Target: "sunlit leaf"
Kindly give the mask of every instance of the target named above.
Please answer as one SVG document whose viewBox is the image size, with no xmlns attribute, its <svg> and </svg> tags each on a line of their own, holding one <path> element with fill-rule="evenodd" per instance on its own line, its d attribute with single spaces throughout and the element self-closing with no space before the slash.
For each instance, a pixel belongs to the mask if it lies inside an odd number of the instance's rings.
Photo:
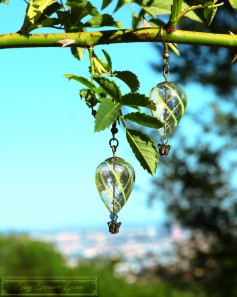
<svg viewBox="0 0 237 297">
<path fill-rule="evenodd" d="M 112 72 L 112 61 L 110 55 L 109 56 L 108 52 L 103 49 L 102 48 L 102 52 L 103 52 L 107 62 Z"/>
<path fill-rule="evenodd" d="M 148 171 L 151 175 L 154 175 L 156 171 L 157 167 L 158 159 L 158 152 L 156 147 L 153 141 L 148 137 L 142 133 L 134 130 L 128 129 L 127 128 L 126 133 L 127 140 L 133 151 L 133 152 L 143 168 Z"/>
<path fill-rule="evenodd" d="M 97 132 L 104 130 L 114 123 L 115 122 L 118 115 L 118 110 L 119 112 L 120 107 L 119 105 L 115 105 L 111 99 L 107 98 L 103 100 L 99 107 L 96 115 L 95 126 L 94 131 Z"/>
<path fill-rule="evenodd" d="M 134 92 L 138 91 L 140 84 L 138 79 L 136 75 L 133 73 L 129 71 L 116 71 L 112 74 L 116 77 L 120 79 L 125 83 L 126 83 L 131 90 L 133 92 Z"/>
<path fill-rule="evenodd" d="M 209 26 L 211 24 L 214 18 L 217 11 L 217 7 L 212 7 L 204 9 L 204 15 L 206 20 Z M 214 1 L 207 1 L 206 5 L 208 6 L 212 6 L 211 5 L 215 4 L 216 1 L 212 2 Z"/>
<path fill-rule="evenodd" d="M 124 105 L 137 108 L 138 107 L 143 107 L 148 108 L 152 110 L 156 110 L 156 106 L 154 102 L 153 101 L 149 99 L 149 97 L 143 94 L 135 93 L 130 93 L 123 95 L 120 102 L 121 105 Z"/>
<path fill-rule="evenodd" d="M 122 28 L 122 26 L 120 22 L 115 21 L 113 17 L 111 15 L 107 14 L 98 14 L 96 15 L 85 23 L 85 26 L 88 27 L 92 27 L 96 28 L 106 26 L 111 26 L 115 27 Z"/>
<path fill-rule="evenodd" d="M 186 14 L 185 13 L 185 17 L 186 17 L 194 21 L 201 22 L 203 22 L 201 18 L 197 15 L 195 11 L 192 10 L 190 11 Z M 182 7 L 183 10 L 187 9 L 191 6 L 187 4 L 188 3 L 183 2 Z"/>
<path fill-rule="evenodd" d="M 93 78 L 107 93 L 114 101 L 119 102 L 121 99 L 121 93 L 120 89 L 116 83 L 112 80 L 108 80 L 110 79 L 104 77 L 94 76 Z"/>
<path fill-rule="evenodd" d="M 147 14 L 151 15 L 155 20 L 156 16 L 156 15 L 169 14 L 170 14 L 171 10 L 171 6 L 173 2 L 172 0 L 165 0 L 167 1 L 159 0 L 155 0 L 151 2 L 153 3 L 148 2 L 147 5 L 144 5 L 142 6 L 144 10 L 145 10 Z"/>
<path fill-rule="evenodd" d="M 58 25 L 58 20 L 55 18 L 50 18 L 50 14 L 51 15 L 59 10 L 62 6 L 62 5 L 56 2 L 56 0 L 31 0 L 28 4 L 23 25 L 20 30 L 19 32 L 23 34 L 27 34 L 31 31 L 37 28 L 46 27 L 54 27 L 57 23 Z"/>
<path fill-rule="evenodd" d="M 101 59 L 93 52 L 93 54 L 91 58 L 91 62 L 93 65 L 93 74 L 99 74 L 101 76 L 103 73 L 110 74 L 112 71 L 109 65 Z"/>
<path fill-rule="evenodd" d="M 171 12 L 171 8 L 173 1 L 174 0 L 165 0 L 167 1 L 161 0 L 155 0 L 151 3 L 146 1 L 144 1 L 142 7 L 146 13 L 147 14 L 151 16 L 155 19 L 156 19 L 157 15 L 170 14 Z M 184 15 L 187 17 L 193 20 L 200 22 L 202 22 L 202 21 L 194 11 L 191 11 Z M 182 4 L 182 10 L 184 10 L 190 7 L 191 6 L 184 2 Z"/>
<path fill-rule="evenodd" d="M 237 0 L 229 0 L 229 1 L 231 5 L 234 9 L 237 9 Z"/>
<path fill-rule="evenodd" d="M 150 116 L 144 113 L 137 112 L 133 112 L 133 113 L 126 114 L 124 117 L 125 120 L 129 120 L 141 125 L 152 128 L 157 129 L 162 128 L 164 124 L 158 119 L 152 116 Z"/>
<path fill-rule="evenodd" d="M 84 77 L 80 76 L 77 76 L 73 74 L 65 74 L 64 76 L 70 80 L 72 79 L 84 85 L 90 89 L 93 89 L 91 90 L 95 89 L 95 88 L 94 84 L 89 81 L 89 80 Z"/>
</svg>

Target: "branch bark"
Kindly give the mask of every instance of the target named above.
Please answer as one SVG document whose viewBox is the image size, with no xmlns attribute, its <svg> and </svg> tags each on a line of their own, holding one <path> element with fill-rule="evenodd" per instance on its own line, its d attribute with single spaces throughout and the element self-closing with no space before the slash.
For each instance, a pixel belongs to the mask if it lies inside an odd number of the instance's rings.
<svg viewBox="0 0 237 297">
<path fill-rule="evenodd" d="M 13 33 L 0 35 L 0 49 L 15 48 L 49 47 L 62 47 L 61 41 L 65 39 L 69 39 L 76 42 L 68 45 L 70 46 L 87 47 L 93 45 L 93 46 L 105 44 L 127 43 L 138 42 L 163 42 L 162 38 L 160 34 L 160 28 L 140 28 L 138 29 L 110 30 L 106 31 L 83 32 L 73 33 L 61 33 L 39 34 L 22 35 L 17 33 Z M 237 35 L 225 34 L 218 34 L 202 32 L 197 32 L 177 30 L 169 34 L 164 29 L 164 41 L 168 43 L 205 45 L 207 46 L 230 47 L 237 47 Z"/>
</svg>

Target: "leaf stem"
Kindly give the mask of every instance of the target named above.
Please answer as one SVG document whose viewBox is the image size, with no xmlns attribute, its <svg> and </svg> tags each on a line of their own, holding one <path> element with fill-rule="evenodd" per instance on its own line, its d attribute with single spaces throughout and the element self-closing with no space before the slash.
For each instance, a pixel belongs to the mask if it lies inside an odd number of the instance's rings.
<svg viewBox="0 0 237 297">
<path fill-rule="evenodd" d="M 91 45 L 88 47 L 89 55 L 90 66 L 91 78 L 91 82 L 93 82 L 93 77 L 95 73 L 94 65 L 93 60 L 93 45 Z"/>
<path fill-rule="evenodd" d="M 171 12 L 169 21 L 167 25 L 166 24 L 166 28 L 169 28 L 169 32 L 174 31 L 177 24 L 182 7 L 182 4 L 183 0 L 173 0 L 173 5 L 171 7 Z"/>
<path fill-rule="evenodd" d="M 221 3 L 212 5 L 200 5 L 202 4 L 198 5 L 192 6 L 188 8 L 187 8 L 181 12 L 178 18 L 178 21 L 186 14 L 193 10 L 199 9 L 203 9 L 216 8 L 220 6 L 224 5 L 224 2 Z"/>
</svg>

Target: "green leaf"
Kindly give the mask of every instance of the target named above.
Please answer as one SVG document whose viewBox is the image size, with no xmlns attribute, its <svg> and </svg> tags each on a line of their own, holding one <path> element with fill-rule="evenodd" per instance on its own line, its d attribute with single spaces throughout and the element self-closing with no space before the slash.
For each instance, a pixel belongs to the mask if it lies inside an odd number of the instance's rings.
<svg viewBox="0 0 237 297">
<path fill-rule="evenodd" d="M 132 92 L 134 92 L 138 91 L 140 84 L 138 79 L 136 75 L 133 73 L 129 71 L 115 71 L 114 73 L 113 71 L 113 76 L 117 77 L 118 78 L 128 85 Z"/>
<path fill-rule="evenodd" d="M 154 19 L 158 18 L 156 17 L 157 15 L 170 14 L 171 12 L 171 7 L 173 3 L 173 0 L 165 0 L 167 1 L 161 0 L 154 0 L 152 3 L 144 1 L 142 7 L 146 13 L 153 17 Z M 200 22 L 202 22 L 202 21 L 194 11 L 191 11 L 184 15 L 187 17 L 193 20 Z M 182 8 L 183 10 L 188 8 L 191 6 L 186 3 L 183 2 L 182 4 Z"/>
<path fill-rule="evenodd" d="M 114 123 L 115 122 L 118 115 L 118 111 L 120 110 L 120 106 L 119 105 L 115 105 L 111 99 L 107 98 L 103 100 L 99 107 L 96 115 L 95 126 L 94 131 L 97 132 L 104 130 Z"/>
<path fill-rule="evenodd" d="M 98 87 L 93 91 L 98 95 L 98 101 L 102 102 L 107 96 L 107 94 L 105 90 L 101 87 L 100 86 Z"/>
<path fill-rule="evenodd" d="M 71 18 L 71 22 L 74 23 L 75 23 L 79 20 L 81 20 L 85 17 L 89 15 L 94 16 L 98 14 L 98 12 L 97 8 L 92 5 L 92 3 L 86 0 L 81 0 L 77 1 L 73 0 L 71 1 L 67 1 L 66 5 L 70 7 Z"/>
<path fill-rule="evenodd" d="M 90 108 L 95 106 L 97 103 L 98 102 L 94 92 L 90 89 L 81 89 L 79 93 L 79 94 L 82 100 L 83 99 L 84 99 L 86 103 Z"/>
<path fill-rule="evenodd" d="M 108 80 L 110 79 L 104 77 L 94 76 L 93 78 L 107 93 L 114 101 L 119 102 L 121 99 L 121 93 L 120 89 L 116 83 L 112 80 Z"/>
<path fill-rule="evenodd" d="M 214 18 L 217 11 L 217 7 L 210 7 L 212 8 L 208 8 L 204 9 L 204 16 L 209 26 L 211 24 Z M 206 5 L 209 6 L 210 6 L 216 3 L 216 1 L 207 1 Z"/>
<path fill-rule="evenodd" d="M 148 108 L 155 111 L 156 110 L 156 106 L 154 102 L 150 99 L 146 95 L 137 93 L 129 93 L 124 95 L 123 95 L 120 102 L 121 105 L 124 105 L 137 108 L 138 106 Z"/>
<path fill-rule="evenodd" d="M 237 0 L 229 0 L 231 6 L 235 9 L 237 9 Z"/>
<path fill-rule="evenodd" d="M 98 14 L 96 15 L 85 23 L 86 28 L 87 27 L 91 27 L 96 28 L 106 26 L 111 26 L 115 27 L 122 28 L 122 26 L 120 22 L 115 21 L 113 17 L 111 15 L 107 14 Z"/>
<path fill-rule="evenodd" d="M 91 57 L 91 62 L 93 65 L 93 74 L 99 74 L 100 76 L 104 73 L 108 74 L 109 76 L 112 71 L 111 67 L 105 62 L 96 55 L 93 50 L 93 55 Z"/>
<path fill-rule="evenodd" d="M 161 0 L 155 0 L 151 2 L 153 3 L 148 2 L 147 4 L 149 5 L 142 5 L 142 6 L 146 13 L 150 15 L 155 19 L 156 19 L 156 15 L 169 14 L 171 13 L 171 6 L 173 2 L 172 0 L 165 0 L 167 1 Z"/>
<path fill-rule="evenodd" d="M 71 47 L 71 52 L 75 58 L 81 61 L 83 58 L 85 50 L 85 48 L 79 47 Z"/>
<path fill-rule="evenodd" d="M 0 3 L 7 4 L 9 4 L 9 1 L 7 0 L 0 0 Z"/>
<path fill-rule="evenodd" d="M 84 85 L 90 89 L 94 90 L 95 88 L 94 84 L 89 81 L 89 80 L 84 77 L 80 76 L 77 76 L 73 74 L 65 74 L 64 76 L 70 80 L 72 79 L 77 81 Z"/>
<path fill-rule="evenodd" d="M 196 11 L 191 10 L 191 11 L 184 15 L 186 17 L 194 21 L 201 22 L 201 23 L 203 22 L 201 18 L 194 12 Z M 190 8 L 191 6 L 184 2 L 183 1 L 182 8 L 183 10 L 186 9 Z"/>
<path fill-rule="evenodd" d="M 112 61 L 110 55 L 109 56 L 108 52 L 103 49 L 102 48 L 102 52 L 103 52 L 107 62 L 112 72 Z"/>
<path fill-rule="evenodd" d="M 46 23 L 46 25 L 41 24 L 46 21 L 49 15 L 50 15 L 57 11 L 61 6 L 59 3 L 56 3 L 56 0 L 31 0 L 28 4 L 23 25 L 20 31 L 23 34 L 27 34 L 34 29 L 37 28 L 45 26 L 51 26 L 55 23 L 53 21 L 49 22 L 49 19 Z M 48 11 L 47 16 L 46 13 L 47 9 Z"/>
<path fill-rule="evenodd" d="M 153 141 L 148 137 L 140 132 L 134 130 L 128 129 L 126 131 L 126 136 L 129 144 L 138 160 L 143 168 L 148 171 L 151 175 L 154 175 L 156 171 L 157 167 L 158 159 L 158 152 L 156 147 Z"/>
<path fill-rule="evenodd" d="M 114 12 L 115 12 L 119 9 L 127 2 L 132 2 L 130 1 L 122 0 L 118 0 L 118 2 L 115 8 Z"/>
<path fill-rule="evenodd" d="M 74 1 L 67 1 L 66 5 L 70 8 L 67 10 L 57 12 L 58 16 L 59 22 L 64 28 L 66 32 L 81 32 L 85 31 L 85 29 L 86 25 L 81 20 L 89 16 L 95 16 L 99 14 L 97 9 L 90 2 L 86 0 L 82 0 L 78 1 L 72 0 Z"/>
<path fill-rule="evenodd" d="M 163 123 L 158 119 L 152 116 L 150 116 L 144 113 L 137 112 L 133 112 L 133 113 L 126 114 L 124 117 L 125 120 L 129 120 L 137 123 L 138 124 L 148 127 L 156 129 L 163 127 Z"/>
<path fill-rule="evenodd" d="M 111 4 L 113 0 L 103 0 L 103 1 L 101 9 L 105 9 L 108 5 L 109 7 L 110 2 Z"/>
</svg>

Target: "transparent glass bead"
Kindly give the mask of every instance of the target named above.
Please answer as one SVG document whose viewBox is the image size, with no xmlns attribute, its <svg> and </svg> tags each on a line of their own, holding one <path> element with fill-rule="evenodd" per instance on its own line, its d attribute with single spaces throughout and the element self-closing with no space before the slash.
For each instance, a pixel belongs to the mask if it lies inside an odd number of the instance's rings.
<svg viewBox="0 0 237 297">
<path fill-rule="evenodd" d="M 173 133 L 185 111 L 187 103 L 187 96 L 185 91 L 181 87 L 176 84 L 172 82 L 161 82 L 151 89 L 150 94 L 150 99 L 154 102 L 156 106 L 156 110 L 151 113 L 160 120 L 165 126 L 159 129 L 158 128 L 158 132 L 162 137 L 167 138 Z"/>
<path fill-rule="evenodd" d="M 97 188 L 100 196 L 107 208 L 111 213 L 116 214 L 120 211 L 127 201 L 130 195 L 134 185 L 135 179 L 135 172 L 132 166 L 127 162 L 121 158 L 117 157 L 112 157 L 105 160 L 105 161 L 98 165 L 95 178 Z"/>
</svg>

